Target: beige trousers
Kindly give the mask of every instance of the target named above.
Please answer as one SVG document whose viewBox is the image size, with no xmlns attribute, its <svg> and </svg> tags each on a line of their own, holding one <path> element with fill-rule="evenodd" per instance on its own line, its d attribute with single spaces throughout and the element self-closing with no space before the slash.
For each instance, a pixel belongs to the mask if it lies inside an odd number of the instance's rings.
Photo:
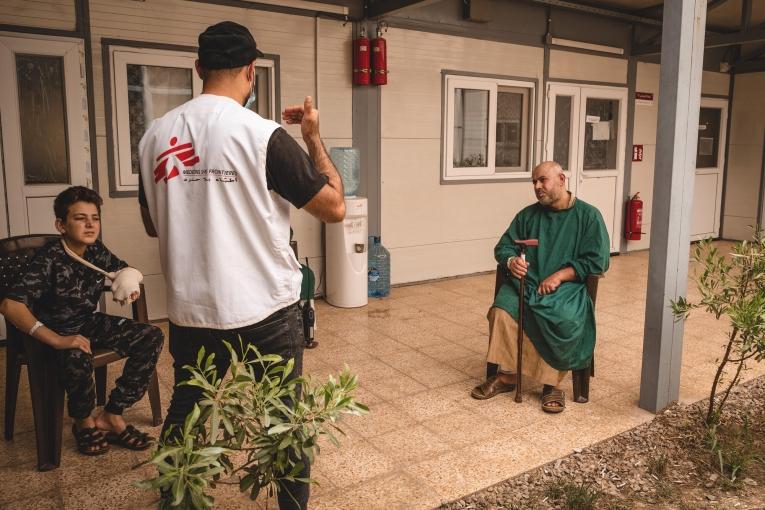
<svg viewBox="0 0 765 510">
<path fill-rule="evenodd" d="M 499 307 L 491 307 L 487 315 L 490 334 L 487 361 L 498 365 L 501 372 L 506 373 L 515 373 L 517 369 L 517 335 L 518 327 L 516 322 L 509 313 Z M 523 377 L 529 377 L 543 384 L 558 386 L 568 371 L 560 371 L 548 365 L 539 354 L 528 336 L 524 333 L 522 352 L 522 371 Z"/>
</svg>

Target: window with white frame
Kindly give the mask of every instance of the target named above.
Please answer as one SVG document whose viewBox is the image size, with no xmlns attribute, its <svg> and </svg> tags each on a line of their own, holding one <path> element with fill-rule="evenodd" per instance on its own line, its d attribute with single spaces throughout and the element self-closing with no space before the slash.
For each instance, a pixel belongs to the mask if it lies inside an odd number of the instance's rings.
<svg viewBox="0 0 765 510">
<path fill-rule="evenodd" d="M 176 52 L 149 48 L 111 47 L 112 115 L 114 154 L 115 164 L 112 191 L 133 191 L 137 189 L 139 172 L 138 143 L 152 121 L 201 93 L 202 83 L 195 70 L 196 53 L 190 52 Z M 268 59 L 257 59 L 255 88 L 256 102 L 249 108 L 266 118 L 275 119 L 275 61 Z"/>
<path fill-rule="evenodd" d="M 442 177 L 446 181 L 485 179 L 506 179 L 528 174 L 529 169 L 530 141 L 534 138 L 529 136 L 533 129 L 534 82 L 446 74 L 445 79 L 443 154 Z"/>
</svg>

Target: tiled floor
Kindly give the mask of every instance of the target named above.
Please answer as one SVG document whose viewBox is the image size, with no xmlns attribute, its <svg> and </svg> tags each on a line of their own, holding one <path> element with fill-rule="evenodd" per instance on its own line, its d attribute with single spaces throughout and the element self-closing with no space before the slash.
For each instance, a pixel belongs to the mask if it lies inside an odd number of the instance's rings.
<svg viewBox="0 0 765 510">
<path fill-rule="evenodd" d="M 318 302 L 318 349 L 305 352 L 305 372 L 320 379 L 348 364 L 361 380 L 358 398 L 373 409 L 369 416 L 344 421 L 348 435 L 339 450 L 327 444 L 312 472 L 321 485 L 312 490 L 311 509 L 426 509 L 485 487 L 650 420 L 652 415 L 638 408 L 647 252 L 613 257 L 610 270 L 599 286 L 597 309 L 597 376 L 592 382 L 590 404 L 572 404 L 560 415 L 545 415 L 539 407 L 539 386 L 529 386 L 524 403 L 516 404 L 509 393 L 484 402 L 471 399 L 468 391 L 484 377 L 487 330 L 485 315 L 492 298 L 494 275 L 490 274 L 394 288 L 389 299 L 375 300 L 362 309 L 340 309 Z M 130 469 L 147 455 L 115 449 L 101 458 L 87 458 L 75 453 L 72 437 L 65 430 L 61 469 L 41 474 L 35 470 L 35 451 L 29 392 L 24 375 L 13 442 L 0 441 L 0 508 L 80 509 L 99 508 L 126 509 L 150 507 L 157 497 L 130 484 L 152 472 L 146 468 Z M 706 397 L 723 339 L 724 325 L 698 313 L 686 323 L 681 399 L 690 402 Z M 228 486 L 214 491 L 220 509 L 253 508 L 252 502 Z M 153 433 L 146 399 L 125 414 L 129 420 Z M 159 362 L 163 403 L 167 404 L 171 390 L 170 356 L 166 351 Z M 747 372 L 747 379 L 764 373 L 762 368 Z M 262 501 L 256 506 L 275 508 L 275 503 Z"/>
</svg>

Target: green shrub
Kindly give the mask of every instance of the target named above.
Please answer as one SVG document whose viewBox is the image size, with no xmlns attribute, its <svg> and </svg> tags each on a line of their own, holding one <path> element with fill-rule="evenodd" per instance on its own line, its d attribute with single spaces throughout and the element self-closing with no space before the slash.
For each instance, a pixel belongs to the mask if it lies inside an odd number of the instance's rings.
<svg viewBox="0 0 765 510">
<path fill-rule="evenodd" d="M 215 501 L 206 491 L 225 478 L 237 477 L 240 490 L 249 493 L 254 500 L 264 488 L 272 495 L 277 486 L 285 481 L 313 482 L 296 477 L 304 466 L 299 459 L 306 457 L 311 463 L 320 452 L 319 437 L 325 435 L 336 445 L 340 445 L 332 431 L 343 432 L 335 424 L 342 414 L 362 415 L 369 409 L 354 399 L 353 392 L 357 386 L 357 379 L 346 368 L 337 379 L 331 376 L 324 385 L 315 385 L 303 377 L 291 378 L 295 360 L 283 361 L 279 355 L 261 355 L 253 345 L 248 345 L 240 359 L 229 343 L 225 344 L 231 355 L 231 377 L 223 379 L 216 375 L 213 353 L 206 357 L 204 349 L 200 350 L 195 367 L 187 366 L 192 378 L 182 384 L 199 387 L 204 395 L 187 418 L 177 440 L 166 440 L 146 463 L 156 466 L 158 473 L 156 477 L 138 482 L 139 488 L 168 490 L 172 497 L 163 499 L 163 508 L 186 509 L 210 509 Z"/>
<path fill-rule="evenodd" d="M 674 315 L 679 320 L 683 320 L 695 309 L 702 309 L 714 315 L 718 320 L 724 316 L 730 320 L 731 326 L 722 358 L 718 362 L 718 366 L 710 392 L 710 397 L 705 421 L 708 426 L 719 423 L 725 405 L 732 389 L 739 381 L 748 360 L 760 361 L 765 355 L 765 239 L 758 228 L 751 241 L 744 241 L 734 245 L 728 258 L 719 252 L 709 240 L 703 241 L 693 248 L 693 258 L 698 266 L 699 271 L 695 279 L 701 298 L 695 303 L 681 297 L 671 303 Z M 722 384 L 728 364 L 733 368 L 733 377 L 727 380 L 721 396 L 716 395 Z"/>
</svg>

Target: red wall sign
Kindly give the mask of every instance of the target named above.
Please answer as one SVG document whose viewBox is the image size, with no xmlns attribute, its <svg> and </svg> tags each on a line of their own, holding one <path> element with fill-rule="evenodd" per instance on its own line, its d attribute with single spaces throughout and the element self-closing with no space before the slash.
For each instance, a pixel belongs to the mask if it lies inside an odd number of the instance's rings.
<svg viewBox="0 0 765 510">
<path fill-rule="evenodd" d="M 652 106 L 654 101 L 654 94 L 650 92 L 635 92 L 635 101 L 636 105 L 648 106 Z"/>
<path fill-rule="evenodd" d="M 635 162 L 642 162 L 643 160 L 643 155 L 644 151 L 643 149 L 643 145 L 633 145 L 632 157 L 632 161 Z"/>
</svg>

